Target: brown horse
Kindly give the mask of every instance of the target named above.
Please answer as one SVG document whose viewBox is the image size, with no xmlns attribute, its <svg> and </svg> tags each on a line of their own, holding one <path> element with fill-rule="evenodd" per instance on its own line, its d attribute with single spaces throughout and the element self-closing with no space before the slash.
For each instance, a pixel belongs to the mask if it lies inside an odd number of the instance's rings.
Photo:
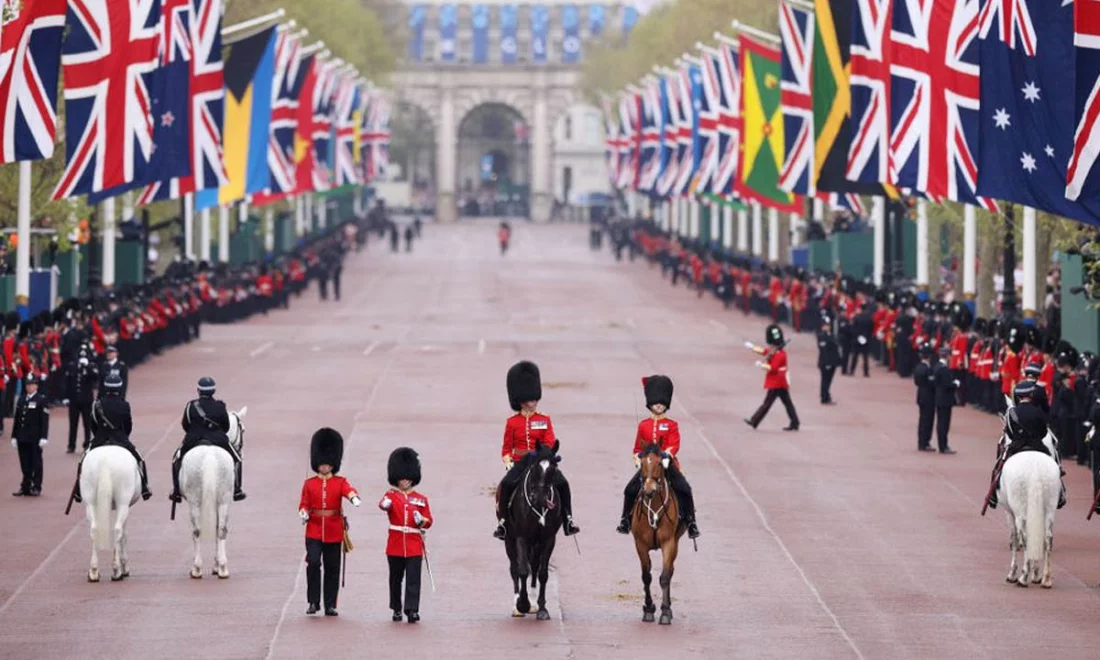
<svg viewBox="0 0 1100 660">
<path fill-rule="evenodd" d="M 644 449 L 641 455 L 640 475 L 642 488 L 633 509 L 631 528 L 642 570 L 642 580 L 645 592 L 645 601 L 643 609 L 643 622 L 654 622 L 655 605 L 651 596 L 651 551 L 661 550 L 663 564 L 660 579 L 662 598 L 660 625 L 670 625 L 673 618 L 670 588 L 677 556 L 679 539 L 685 532 L 685 525 L 680 521 L 678 501 L 666 476 L 667 467 L 661 448 L 654 443 Z"/>
</svg>

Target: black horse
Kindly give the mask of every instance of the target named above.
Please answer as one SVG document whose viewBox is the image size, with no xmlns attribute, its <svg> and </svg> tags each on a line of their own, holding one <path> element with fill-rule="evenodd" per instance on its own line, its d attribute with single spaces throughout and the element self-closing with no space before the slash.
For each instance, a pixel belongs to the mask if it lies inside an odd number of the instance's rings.
<svg viewBox="0 0 1100 660">
<path fill-rule="evenodd" d="M 539 586 L 537 621 L 550 620 L 550 615 L 546 607 L 546 584 L 548 579 L 550 559 L 555 546 L 557 534 L 562 525 L 561 500 L 554 483 L 557 470 L 559 442 L 551 449 L 542 447 L 524 457 L 524 470 L 522 479 L 503 509 L 508 531 L 505 541 L 515 596 L 514 617 L 522 617 L 530 612 L 531 606 L 528 594 L 527 577 L 531 577 L 531 587 Z"/>
</svg>

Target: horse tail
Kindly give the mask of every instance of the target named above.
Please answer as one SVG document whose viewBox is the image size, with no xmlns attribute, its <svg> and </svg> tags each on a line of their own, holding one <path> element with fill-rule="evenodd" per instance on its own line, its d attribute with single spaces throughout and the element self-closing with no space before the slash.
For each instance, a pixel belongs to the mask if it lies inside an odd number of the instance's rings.
<svg viewBox="0 0 1100 660">
<path fill-rule="evenodd" d="M 200 538 L 207 541 L 213 539 L 215 533 L 218 479 L 217 462 L 214 456 L 209 453 L 203 458 L 201 481 L 200 524 Z"/>
<path fill-rule="evenodd" d="M 95 537 L 94 541 L 97 549 L 103 552 L 111 550 L 112 546 L 111 540 L 110 515 L 113 503 L 113 481 L 109 461 L 104 460 L 100 463 L 94 503 Z"/>
<path fill-rule="evenodd" d="M 1028 477 L 1027 490 L 1026 517 L 1026 540 L 1025 557 L 1030 562 L 1039 562 L 1043 560 L 1045 552 L 1047 503 L 1047 490 L 1046 485 L 1038 469 L 1034 469 Z"/>
</svg>

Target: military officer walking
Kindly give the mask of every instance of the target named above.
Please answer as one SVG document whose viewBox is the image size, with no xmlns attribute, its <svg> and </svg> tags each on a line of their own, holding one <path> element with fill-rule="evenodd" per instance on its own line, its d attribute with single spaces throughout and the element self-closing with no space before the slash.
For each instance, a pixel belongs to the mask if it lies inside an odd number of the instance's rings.
<svg viewBox="0 0 1100 660">
<path fill-rule="evenodd" d="M 388 514 L 389 530 L 386 551 L 389 570 L 389 601 L 393 621 L 400 622 L 405 615 L 410 624 L 420 621 L 419 608 L 421 585 L 421 570 L 426 551 L 424 535 L 433 522 L 428 497 L 413 489 L 421 482 L 421 468 L 418 454 L 410 448 L 403 447 L 392 451 L 388 463 L 388 481 L 392 487 L 383 496 L 379 503 L 379 508 Z M 402 601 L 402 581 L 405 587 L 404 596 Z"/>
<path fill-rule="evenodd" d="M 766 334 L 767 349 L 748 344 L 753 351 L 763 356 L 765 361 L 758 361 L 756 365 L 766 371 L 764 386 L 766 393 L 765 400 L 752 416 L 743 421 L 754 429 L 760 424 L 777 398 L 783 403 L 789 418 L 789 424 L 783 431 L 799 431 L 800 423 L 789 393 L 789 379 L 787 358 L 782 330 L 778 325 L 772 324 L 767 327 Z"/>
<path fill-rule="evenodd" d="M 343 438 L 338 432 L 330 428 L 321 428 L 311 438 L 311 467 L 317 474 L 307 479 L 303 486 L 298 513 L 307 530 L 305 534 L 308 614 L 315 614 L 319 611 L 323 591 L 325 616 L 338 616 L 337 603 L 340 579 L 341 553 L 345 538 L 346 524 L 342 509 L 342 500 L 347 497 L 357 508 L 362 502 L 355 488 L 343 477 L 338 475 L 342 460 Z M 322 565 L 323 569 L 323 590 L 322 585 Z"/>
<path fill-rule="evenodd" d="M 24 393 L 16 403 L 11 444 L 18 452 L 22 474 L 22 480 L 19 490 L 13 493 L 14 496 L 40 496 L 42 487 L 43 471 L 42 449 L 48 442 L 49 415 L 48 406 L 44 395 L 39 392 L 40 378 L 34 374 L 26 376 Z"/>
</svg>

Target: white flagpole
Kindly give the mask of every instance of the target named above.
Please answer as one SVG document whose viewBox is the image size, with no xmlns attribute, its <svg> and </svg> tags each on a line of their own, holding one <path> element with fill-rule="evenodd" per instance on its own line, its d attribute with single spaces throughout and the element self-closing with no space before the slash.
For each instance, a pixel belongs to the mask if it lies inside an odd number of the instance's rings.
<svg viewBox="0 0 1100 660">
<path fill-rule="evenodd" d="M 195 257 L 194 246 L 194 193 L 185 193 L 183 200 L 184 222 L 184 254 L 186 259 L 193 261 Z"/>
<path fill-rule="evenodd" d="M 102 245 L 102 271 L 101 276 L 103 288 L 112 288 L 115 282 L 115 232 L 116 223 L 115 210 L 115 199 L 111 197 L 104 200 L 102 204 L 102 224 L 103 228 Z"/>
<path fill-rule="evenodd" d="M 219 252 L 218 259 L 220 263 L 228 263 L 230 258 L 229 243 L 230 237 L 229 226 L 230 222 L 228 205 L 222 203 L 219 207 L 218 244 Z"/>
<path fill-rule="evenodd" d="M 31 209 L 31 161 L 19 161 L 19 167 L 16 262 L 16 303 L 22 319 L 28 315 L 30 278 L 30 231 Z"/>
</svg>

